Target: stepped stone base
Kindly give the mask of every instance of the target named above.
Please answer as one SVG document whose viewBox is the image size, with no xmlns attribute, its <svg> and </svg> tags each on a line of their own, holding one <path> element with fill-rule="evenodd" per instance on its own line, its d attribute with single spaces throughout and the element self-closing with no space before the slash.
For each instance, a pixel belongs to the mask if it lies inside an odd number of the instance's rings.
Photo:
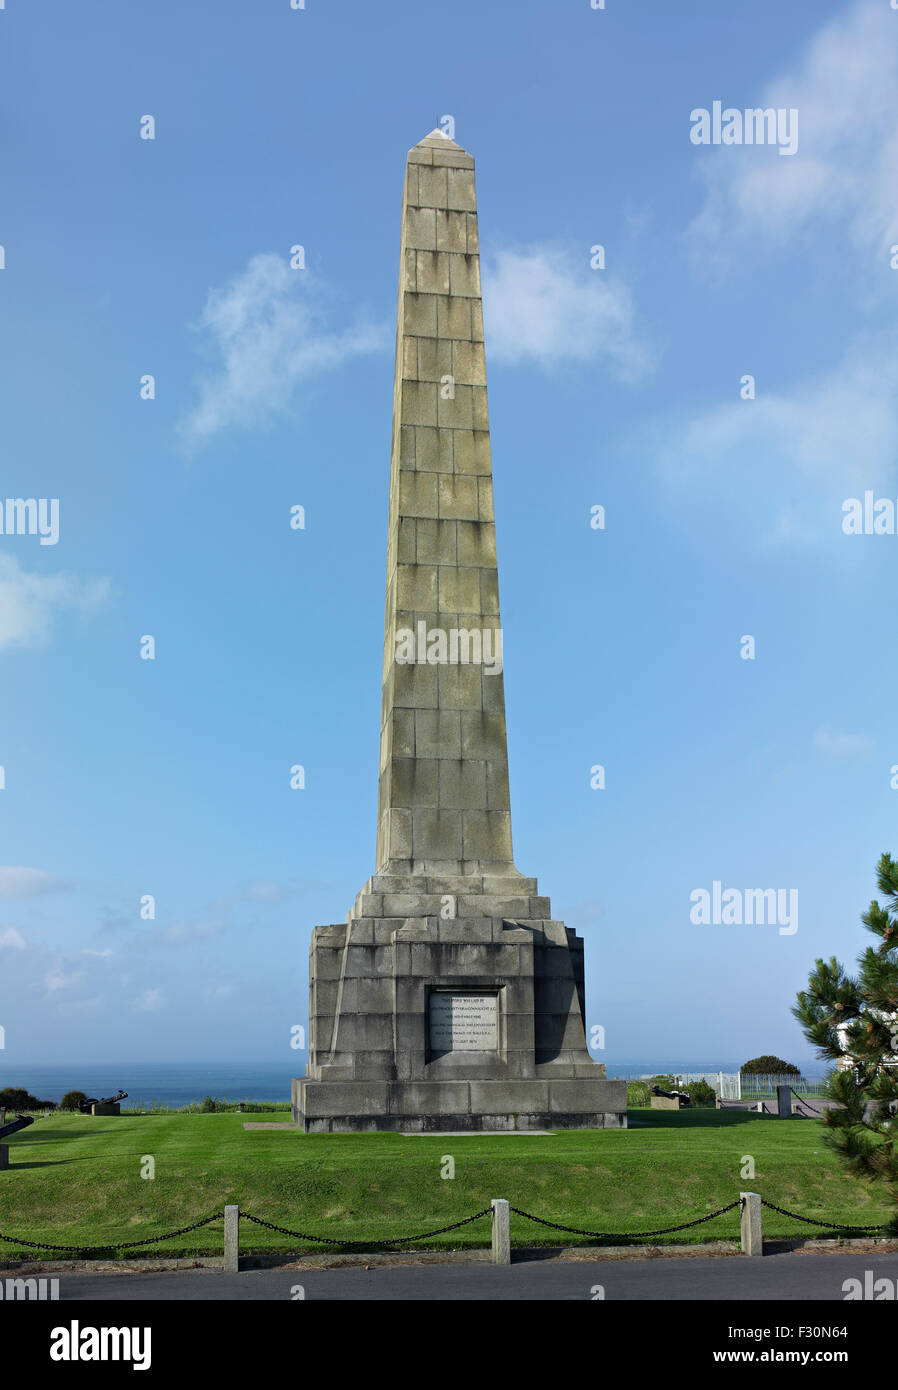
<svg viewBox="0 0 898 1390">
<path fill-rule="evenodd" d="M 590 1057 L 584 1028 L 583 940 L 551 916 L 549 899 L 538 894 L 537 880 L 520 875 L 376 875 L 366 883 L 345 923 L 315 927 L 310 952 L 309 1064 L 306 1077 L 292 1081 L 293 1121 L 307 1132 L 387 1130 L 409 1132 L 626 1127 L 626 1082 L 606 1079 L 605 1068 Z"/>
<path fill-rule="evenodd" d="M 601 1079 L 541 1081 L 321 1082 L 299 1077 L 292 1082 L 293 1121 L 308 1133 L 378 1131 L 421 1133 L 432 1131 L 514 1131 L 597 1128 L 626 1128 L 626 1082 Z"/>
</svg>

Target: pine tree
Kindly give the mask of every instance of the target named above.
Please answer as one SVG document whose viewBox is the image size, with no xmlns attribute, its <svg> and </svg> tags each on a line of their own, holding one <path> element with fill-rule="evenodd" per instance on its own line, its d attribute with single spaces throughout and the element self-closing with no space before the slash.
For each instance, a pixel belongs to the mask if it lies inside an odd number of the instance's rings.
<svg viewBox="0 0 898 1390">
<path fill-rule="evenodd" d="M 821 1056 L 843 1064 L 830 1078 L 828 1094 L 837 1104 L 825 1112 L 826 1142 L 842 1156 L 850 1172 L 864 1179 L 882 1181 L 897 1209 L 887 1229 L 898 1235 L 898 1048 L 898 863 L 887 853 L 882 855 L 877 866 L 878 887 L 887 900 L 885 907 L 874 899 L 861 919 L 878 943 L 867 947 L 858 958 L 858 977 L 850 978 L 836 958 L 817 959 L 806 990 L 800 992 L 792 1012 Z"/>
</svg>

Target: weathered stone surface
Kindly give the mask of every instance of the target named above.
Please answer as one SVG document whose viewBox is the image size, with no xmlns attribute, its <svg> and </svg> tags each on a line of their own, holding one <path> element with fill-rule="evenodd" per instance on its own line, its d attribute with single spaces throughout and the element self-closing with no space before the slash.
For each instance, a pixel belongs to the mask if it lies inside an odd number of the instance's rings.
<svg viewBox="0 0 898 1390">
<path fill-rule="evenodd" d="M 293 1118 L 307 1131 L 390 1129 L 414 1133 L 626 1125 L 625 1082 L 608 1081 L 586 1044 L 582 941 L 553 918 L 549 899 L 513 863 L 503 678 L 496 634 L 501 634 L 473 159 L 437 130 L 408 155 L 403 206 L 388 547 L 376 873 L 365 883 L 344 923 L 314 929 L 311 952 L 308 1076 L 293 1083 Z M 399 632 L 421 644 L 413 661 L 396 660 Z M 455 658 L 449 659 L 448 640 L 455 630 Z M 432 642 L 439 661 L 426 660 Z"/>
</svg>

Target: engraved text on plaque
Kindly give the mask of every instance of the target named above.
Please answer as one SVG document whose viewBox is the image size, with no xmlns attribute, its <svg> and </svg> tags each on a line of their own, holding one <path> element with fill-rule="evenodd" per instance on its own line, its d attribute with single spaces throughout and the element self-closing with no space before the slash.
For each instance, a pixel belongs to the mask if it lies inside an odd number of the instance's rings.
<svg viewBox="0 0 898 1390">
<path fill-rule="evenodd" d="M 494 993 L 471 993 L 440 991 L 431 993 L 429 1004 L 429 1039 L 431 1052 L 496 1050 L 498 1046 L 498 996 Z"/>
</svg>

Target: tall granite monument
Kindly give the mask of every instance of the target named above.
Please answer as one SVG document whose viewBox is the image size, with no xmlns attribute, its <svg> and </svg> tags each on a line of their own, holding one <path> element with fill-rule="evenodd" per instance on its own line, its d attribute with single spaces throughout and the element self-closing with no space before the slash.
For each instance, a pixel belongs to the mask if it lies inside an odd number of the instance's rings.
<svg viewBox="0 0 898 1390">
<path fill-rule="evenodd" d="M 308 1075 L 293 1081 L 293 1118 L 305 1131 L 530 1129 L 626 1126 L 625 1082 L 611 1081 L 589 1055 L 585 1033 L 583 942 L 552 915 L 549 900 L 513 863 L 493 503 L 473 158 L 437 129 L 409 151 L 403 200 L 390 495 L 376 873 L 364 886 L 344 923 L 315 927 L 311 948 Z"/>
</svg>

